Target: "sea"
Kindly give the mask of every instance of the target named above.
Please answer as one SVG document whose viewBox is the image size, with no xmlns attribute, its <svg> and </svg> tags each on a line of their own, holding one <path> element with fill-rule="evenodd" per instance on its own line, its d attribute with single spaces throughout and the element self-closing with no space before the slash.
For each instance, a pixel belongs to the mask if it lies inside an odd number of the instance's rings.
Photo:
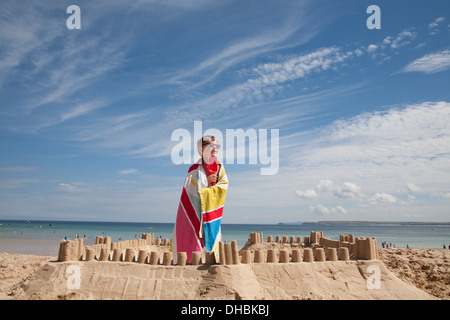
<svg viewBox="0 0 450 320">
<path fill-rule="evenodd" d="M 245 245 L 251 232 L 262 232 L 264 241 L 270 236 L 287 236 L 302 237 L 309 236 L 311 231 L 322 231 L 325 237 L 338 240 L 340 235 L 354 234 L 355 237 L 376 237 L 379 248 L 384 244 L 397 248 L 419 248 L 442 249 L 444 245 L 448 249 L 450 242 L 450 223 L 439 224 L 435 223 L 390 223 L 341 222 L 337 223 L 329 222 L 317 222 L 313 223 L 277 224 L 222 224 L 222 241 L 230 242 L 236 240 L 240 249 Z M 58 255 L 60 239 L 68 239 L 83 238 L 85 245 L 94 244 L 97 236 L 110 236 L 112 241 L 120 241 L 128 239 L 139 239 L 144 233 L 150 233 L 157 237 L 171 239 L 174 223 L 114 222 L 67 221 L 49 221 L 0 220 L 0 253 L 6 252 L 11 254 Z"/>
</svg>

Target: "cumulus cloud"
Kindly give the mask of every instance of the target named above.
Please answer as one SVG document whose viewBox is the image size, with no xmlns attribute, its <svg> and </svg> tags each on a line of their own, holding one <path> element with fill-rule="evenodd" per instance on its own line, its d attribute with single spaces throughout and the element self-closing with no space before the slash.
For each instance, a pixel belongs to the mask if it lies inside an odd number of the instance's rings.
<svg viewBox="0 0 450 320">
<path fill-rule="evenodd" d="M 333 208 L 330 209 L 326 207 L 321 204 L 317 204 L 319 205 L 312 206 L 310 207 L 310 211 L 315 214 L 320 216 L 324 216 L 332 214 L 335 215 L 343 215 L 347 213 L 347 211 L 341 206 L 337 206 Z"/>
<path fill-rule="evenodd" d="M 367 209 L 373 206 L 381 211 L 371 212 L 379 216 L 383 210 L 408 208 L 412 211 L 411 204 L 420 201 L 422 208 L 438 207 L 438 201 L 450 199 L 448 184 L 450 174 L 450 102 L 425 102 L 418 104 L 392 107 L 381 111 L 365 113 L 351 118 L 339 120 L 314 132 L 315 138 L 297 150 L 290 149 L 289 160 L 290 166 L 295 167 L 299 173 L 295 178 L 310 182 L 302 190 L 313 189 L 318 197 L 309 201 L 317 200 L 329 211 L 337 200 L 345 209 L 349 206 L 362 206 Z M 312 207 L 311 213 L 326 214 L 326 210 L 321 207 Z"/>
<path fill-rule="evenodd" d="M 422 191 L 422 189 L 414 184 L 412 183 L 408 183 L 406 187 L 408 191 L 408 192 L 413 193 L 421 193 Z"/>
<path fill-rule="evenodd" d="M 378 46 L 374 44 L 370 44 L 367 49 L 368 52 L 371 53 L 377 50 Z"/>
<path fill-rule="evenodd" d="M 296 191 L 296 193 L 299 197 L 307 199 L 317 198 L 318 195 L 317 194 L 315 191 L 316 190 L 306 190 L 302 191 Z"/>
<path fill-rule="evenodd" d="M 397 203 L 398 199 L 394 196 L 390 194 L 384 193 L 376 193 L 373 197 L 369 199 L 369 203 L 372 204 L 392 204 Z"/>
<path fill-rule="evenodd" d="M 448 144 L 450 136 L 450 125 L 448 121 L 450 114 L 450 102 L 425 102 L 418 105 L 411 105 L 404 108 L 393 108 L 380 112 L 367 113 L 345 120 L 339 120 L 323 130 L 323 134 L 309 147 L 306 159 L 302 159 L 303 162 L 307 160 L 316 162 L 331 161 L 370 161 L 389 164 L 394 159 L 401 159 L 417 157 L 431 157 L 449 153 Z"/>
<path fill-rule="evenodd" d="M 336 207 L 331 209 L 332 212 L 338 214 L 345 214 L 347 213 L 346 208 L 345 210 L 342 206 L 338 206 Z"/>
<path fill-rule="evenodd" d="M 330 213 L 330 210 L 322 205 L 320 203 L 319 205 L 311 206 L 310 209 L 314 214 L 322 216 L 331 214 Z"/>
<path fill-rule="evenodd" d="M 354 183 L 350 182 L 346 182 L 340 185 L 334 185 L 333 180 L 324 179 L 320 180 L 315 189 L 300 190 L 296 191 L 296 194 L 301 197 L 307 199 L 311 199 L 319 197 L 318 193 L 324 193 L 330 191 L 332 191 L 334 195 L 338 198 L 343 199 L 358 199 L 363 198 L 363 194 L 360 187 Z"/>
<path fill-rule="evenodd" d="M 355 184 L 350 182 L 346 182 L 339 186 L 338 186 L 334 189 L 334 193 L 338 198 L 351 199 L 357 199 L 362 197 L 363 195 L 361 191 L 361 187 L 360 187 Z"/>
<path fill-rule="evenodd" d="M 333 190 L 337 188 L 341 188 L 340 186 L 336 187 L 334 186 L 333 181 L 326 179 L 322 179 L 324 180 L 320 180 L 316 186 L 315 191 L 314 189 L 300 190 L 296 191 L 296 194 L 300 197 L 304 198 L 305 199 L 311 199 L 316 198 L 318 197 L 318 193 L 322 193 Z"/>
<path fill-rule="evenodd" d="M 440 72 L 446 70 L 450 68 L 450 50 L 445 50 L 437 52 L 428 54 L 418 59 L 417 59 L 410 63 L 401 70 L 404 72 L 421 72 L 429 74 L 434 73 Z"/>
<path fill-rule="evenodd" d="M 328 191 L 332 189 L 333 185 L 333 181 L 329 180 L 320 180 L 317 186 L 316 187 L 319 192 Z"/>
</svg>

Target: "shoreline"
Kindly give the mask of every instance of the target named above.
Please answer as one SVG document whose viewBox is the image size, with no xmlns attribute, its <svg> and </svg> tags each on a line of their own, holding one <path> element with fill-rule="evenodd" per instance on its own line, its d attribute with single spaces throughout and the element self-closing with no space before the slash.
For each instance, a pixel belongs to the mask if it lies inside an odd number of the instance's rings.
<svg viewBox="0 0 450 320">
<path fill-rule="evenodd" d="M 36 254 L 43 255 L 56 254 L 60 241 L 65 238 L 69 239 L 82 238 L 85 244 L 94 244 L 97 236 L 110 236 L 112 241 L 120 241 L 124 239 L 138 239 L 142 233 L 152 233 L 159 237 L 171 239 L 174 224 L 166 223 L 151 223 L 85 222 L 64 222 L 31 220 L 29 224 L 21 220 L 7 220 L 0 220 L 0 224 L 3 223 L 0 229 L 0 250 L 11 253 Z M 340 234 L 353 234 L 357 237 L 369 235 L 378 239 L 379 249 L 382 243 L 387 243 L 397 248 L 440 249 L 450 244 L 450 227 L 443 222 L 439 224 L 432 222 L 403 222 L 409 225 L 388 225 L 380 224 L 385 222 L 379 222 L 372 224 L 368 221 L 361 222 L 353 221 L 334 221 L 330 225 L 328 221 L 320 221 L 316 224 L 310 224 L 306 222 L 302 225 L 294 224 L 270 225 L 250 224 L 223 224 L 222 232 L 224 241 L 237 240 L 239 247 L 244 246 L 248 238 L 248 234 L 257 230 L 263 233 L 265 237 L 269 235 L 308 236 L 311 230 L 322 230 L 333 239 L 338 239 Z"/>
<path fill-rule="evenodd" d="M 42 240 L 16 239 L 10 239 L 6 240 L 1 238 L 0 243 L 0 253 L 17 254 L 27 255 L 44 256 L 52 256 L 57 255 L 58 252 L 59 242 L 48 240 Z"/>
</svg>

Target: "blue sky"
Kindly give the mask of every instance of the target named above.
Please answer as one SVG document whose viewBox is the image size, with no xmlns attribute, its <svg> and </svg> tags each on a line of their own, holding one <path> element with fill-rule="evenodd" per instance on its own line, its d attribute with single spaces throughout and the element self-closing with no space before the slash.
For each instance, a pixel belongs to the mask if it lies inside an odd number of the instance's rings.
<svg viewBox="0 0 450 320">
<path fill-rule="evenodd" d="M 202 121 L 202 129 L 216 128 L 225 134 L 226 129 L 279 129 L 279 169 L 276 175 L 260 175 L 261 164 L 226 164 L 230 185 L 222 223 L 268 223 L 329 220 L 449 221 L 450 194 L 450 4 L 447 0 L 423 1 L 268 1 L 156 0 L 126 1 L 18 1 L 4 0 L 0 8 L 0 219 L 40 219 L 118 221 L 174 222 L 182 185 L 189 165 L 174 165 L 170 152 L 178 142 L 170 140 L 172 132 L 180 127 L 193 133 L 194 121 Z M 66 8 L 74 3 L 81 8 L 81 30 L 68 30 Z M 368 29 L 366 8 L 374 3 L 381 10 L 381 29 Z"/>
</svg>

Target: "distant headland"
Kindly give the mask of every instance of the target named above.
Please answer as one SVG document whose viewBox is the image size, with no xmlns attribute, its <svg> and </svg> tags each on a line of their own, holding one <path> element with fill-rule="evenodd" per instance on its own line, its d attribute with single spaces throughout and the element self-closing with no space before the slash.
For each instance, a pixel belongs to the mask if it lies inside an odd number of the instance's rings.
<svg viewBox="0 0 450 320">
<path fill-rule="evenodd" d="M 422 226 L 420 225 L 427 226 L 431 225 L 434 226 L 450 226 L 450 222 L 428 222 L 420 221 L 422 222 L 410 221 L 323 221 L 311 222 L 307 221 L 305 222 L 279 223 L 279 225 L 319 225 L 366 225 L 364 226 L 371 225 L 389 225 L 393 226 L 398 225 L 415 225 Z"/>
</svg>

